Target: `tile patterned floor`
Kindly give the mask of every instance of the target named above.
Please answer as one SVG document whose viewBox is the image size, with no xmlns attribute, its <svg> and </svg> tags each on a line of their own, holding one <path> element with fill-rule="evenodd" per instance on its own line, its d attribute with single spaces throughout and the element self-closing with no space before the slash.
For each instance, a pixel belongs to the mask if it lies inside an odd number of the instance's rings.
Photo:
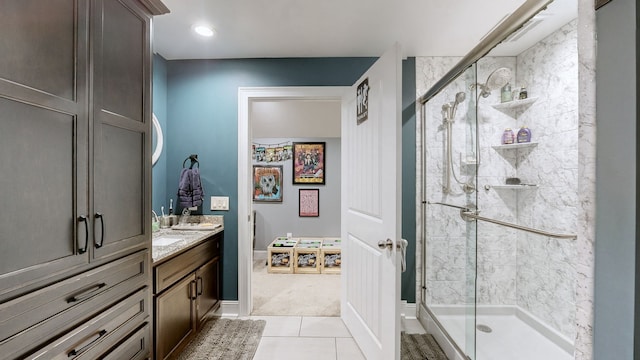
<svg viewBox="0 0 640 360">
<path fill-rule="evenodd" d="M 309 360 L 364 360 L 364 357 L 340 318 L 336 317 L 279 316 L 252 316 L 251 319 L 260 319 L 266 321 L 266 325 L 262 338 L 253 360 L 298 360 L 302 359 Z M 404 331 L 413 333 L 424 333 L 424 330 L 417 320 L 408 320 L 402 322 Z"/>
</svg>

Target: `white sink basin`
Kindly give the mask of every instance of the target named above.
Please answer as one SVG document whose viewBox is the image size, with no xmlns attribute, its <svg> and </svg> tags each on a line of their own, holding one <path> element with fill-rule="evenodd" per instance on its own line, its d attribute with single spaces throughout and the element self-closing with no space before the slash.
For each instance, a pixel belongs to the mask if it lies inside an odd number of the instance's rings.
<svg viewBox="0 0 640 360">
<path fill-rule="evenodd" d="M 160 237 L 152 240 L 152 245 L 155 246 L 167 246 L 182 240 L 184 239 L 180 237 Z"/>
</svg>

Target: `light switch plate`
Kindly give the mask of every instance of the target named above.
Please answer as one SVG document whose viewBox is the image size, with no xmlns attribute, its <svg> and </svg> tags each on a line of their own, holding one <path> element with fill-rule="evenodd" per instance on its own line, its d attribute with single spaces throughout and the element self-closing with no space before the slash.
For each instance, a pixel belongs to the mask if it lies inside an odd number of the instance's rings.
<svg viewBox="0 0 640 360">
<path fill-rule="evenodd" d="M 211 196 L 211 210 L 217 210 L 228 211 L 229 209 L 229 197 L 225 196 Z"/>
</svg>

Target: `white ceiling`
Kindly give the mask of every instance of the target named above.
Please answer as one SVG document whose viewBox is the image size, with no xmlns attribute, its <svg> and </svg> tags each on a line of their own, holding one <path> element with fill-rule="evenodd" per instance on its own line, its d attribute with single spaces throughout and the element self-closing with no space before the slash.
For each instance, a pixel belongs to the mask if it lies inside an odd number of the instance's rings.
<svg viewBox="0 0 640 360">
<path fill-rule="evenodd" d="M 379 56 L 397 40 L 403 46 L 405 56 L 462 56 L 475 46 L 481 38 L 508 14 L 522 4 L 523 0 L 282 0 L 162 0 L 172 13 L 154 17 L 154 50 L 168 60 L 184 59 L 288 57 L 316 57 Z M 211 24 L 217 32 L 212 38 L 203 38 L 195 35 L 191 27 L 197 23 Z M 555 0 L 576 9 L 576 0 Z M 563 24 L 575 17 L 575 13 L 564 20 Z"/>
<path fill-rule="evenodd" d="M 405 56 L 463 56 L 477 44 L 481 38 L 526 0 L 250 0 L 162 0 L 171 12 L 154 18 L 153 31 L 154 51 L 168 60 L 185 59 L 216 59 L 231 58 L 379 56 L 395 42 L 400 42 Z M 292 101 L 283 103 L 266 101 L 252 103 L 253 137 L 258 138 L 285 137 L 306 137 L 312 127 L 314 136 L 331 137 L 339 136 L 340 103 Z M 518 54 L 577 16 L 577 0 L 555 0 L 543 16 L 544 20 L 521 36 L 517 42 L 505 42 L 491 52 L 494 56 Z M 192 30 L 193 24 L 207 24 L 215 27 L 216 33 L 211 39 L 197 36 Z"/>
</svg>

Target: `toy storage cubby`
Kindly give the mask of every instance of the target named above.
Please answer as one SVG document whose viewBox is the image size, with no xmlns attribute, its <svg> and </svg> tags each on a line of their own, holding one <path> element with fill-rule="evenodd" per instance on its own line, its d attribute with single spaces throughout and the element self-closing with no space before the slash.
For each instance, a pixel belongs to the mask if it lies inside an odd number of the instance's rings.
<svg viewBox="0 0 640 360">
<path fill-rule="evenodd" d="M 315 274 L 320 273 L 320 249 L 322 246 L 322 238 L 301 238 L 295 247 L 295 255 L 294 273 L 310 273 Z"/>
<path fill-rule="evenodd" d="M 341 270 L 341 240 L 336 238 L 325 238 L 323 242 L 321 250 L 321 273 L 326 274 L 340 274 Z"/>
<path fill-rule="evenodd" d="M 341 239 L 332 237 L 305 237 L 295 238 L 277 237 L 268 247 L 268 273 L 303 274 L 340 274 L 342 261 L 341 256 Z"/>
<path fill-rule="evenodd" d="M 268 247 L 268 273 L 294 273 L 294 249 L 299 239 L 289 239 L 285 237 L 277 237 Z"/>
</svg>

